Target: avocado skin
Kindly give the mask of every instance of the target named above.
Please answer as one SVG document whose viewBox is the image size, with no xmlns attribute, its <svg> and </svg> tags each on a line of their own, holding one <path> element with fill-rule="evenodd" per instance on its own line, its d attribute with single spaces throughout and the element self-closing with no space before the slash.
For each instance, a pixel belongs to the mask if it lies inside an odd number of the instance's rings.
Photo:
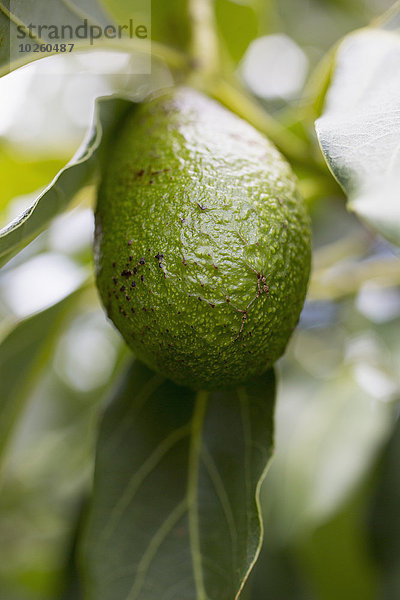
<svg viewBox="0 0 400 600">
<path fill-rule="evenodd" d="M 99 190 L 95 219 L 95 263 L 98 290 L 108 315 L 137 357 L 154 369 L 178 383 L 197 389 L 216 389 L 238 385 L 270 368 L 282 354 L 298 321 L 306 293 L 310 267 L 310 223 L 304 203 L 296 189 L 296 181 L 288 164 L 271 143 L 251 126 L 209 98 L 189 88 L 178 88 L 163 93 L 140 105 L 133 107 L 117 132 Z"/>
</svg>

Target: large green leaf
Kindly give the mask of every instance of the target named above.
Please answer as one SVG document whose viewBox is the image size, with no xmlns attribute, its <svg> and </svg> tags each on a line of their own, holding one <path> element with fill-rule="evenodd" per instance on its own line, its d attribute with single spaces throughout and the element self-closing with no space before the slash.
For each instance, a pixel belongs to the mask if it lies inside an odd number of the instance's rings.
<svg viewBox="0 0 400 600">
<path fill-rule="evenodd" d="M 30 393 L 43 369 L 56 341 L 67 314 L 71 309 L 78 298 L 83 288 L 81 288 L 57 304 L 19 323 L 5 338 L 0 345 L 0 379 L 1 385 L 0 408 L 0 465 L 4 459 L 4 455 L 18 418 L 25 405 Z"/>
<path fill-rule="evenodd" d="M 397 32 L 367 29 L 348 36 L 339 47 L 333 81 L 328 93 L 324 113 L 316 123 L 317 134 L 328 165 L 348 196 L 348 207 L 372 228 L 391 241 L 400 245 L 400 199 L 398 193 L 400 182 L 400 120 L 399 115 L 400 93 L 400 38 Z"/>
<path fill-rule="evenodd" d="M 68 25 L 74 29 L 85 24 L 85 20 L 90 25 L 104 26 L 110 24 L 110 19 L 103 10 L 101 3 L 96 0 L 37 0 L 33 3 L 29 0 L 0 0 L 0 76 L 8 73 L 18 67 L 48 55 L 48 52 L 33 52 L 33 43 L 64 42 L 68 43 L 70 39 L 60 40 L 51 39 L 44 27 L 38 36 L 37 25 L 43 26 L 53 24 L 57 26 Z M 20 41 L 24 43 L 32 41 L 32 52 L 18 52 L 18 46 Z M 90 47 L 90 40 L 75 39 L 70 41 L 78 41 L 81 48 L 85 46 Z M 36 29 L 31 29 L 34 36 L 30 37 L 28 28 L 30 24 L 36 25 Z M 22 30 L 26 34 L 25 38 L 20 37 Z"/>
<path fill-rule="evenodd" d="M 82 552 L 85 569 L 87 598 L 98 600 L 206 599 L 233 600 L 239 596 L 242 587 L 258 555 L 262 536 L 257 494 L 272 450 L 272 417 L 274 401 L 274 375 L 271 370 L 245 387 L 225 392 L 195 392 L 175 385 L 135 361 L 104 416 L 98 443 L 95 479 L 91 510 Z"/>
<path fill-rule="evenodd" d="M 66 53 L 97 49 L 149 55 L 160 58 L 172 67 L 186 70 L 188 66 L 187 57 L 180 51 L 187 46 L 189 39 L 189 25 L 187 0 L 174 0 L 168 3 L 163 0 L 137 0 L 133 2 L 126 0 L 36 0 L 33 6 L 31 0 L 0 0 L 0 77 L 22 66 L 45 57 L 58 54 L 66 55 L 60 48 L 61 43 L 66 43 Z M 150 75 L 151 64 L 149 60 L 138 67 Z M 32 51 L 25 51 L 29 43 Z M 59 29 L 50 31 L 52 25 Z M 98 67 L 101 72 L 102 65 L 100 60 Z M 29 30 L 30 24 L 35 28 Z M 72 49 L 69 43 L 75 44 Z M 91 27 L 93 34 L 91 39 Z"/>
<path fill-rule="evenodd" d="M 131 101 L 113 97 L 105 97 L 97 100 L 93 125 L 87 139 L 67 166 L 59 172 L 55 179 L 23 214 L 0 231 L 0 265 L 6 262 L 40 233 L 44 230 L 52 218 L 64 210 L 77 191 L 89 181 L 94 172 L 100 158 L 99 151 L 106 146 L 110 135 L 126 110 L 133 105 Z"/>
</svg>

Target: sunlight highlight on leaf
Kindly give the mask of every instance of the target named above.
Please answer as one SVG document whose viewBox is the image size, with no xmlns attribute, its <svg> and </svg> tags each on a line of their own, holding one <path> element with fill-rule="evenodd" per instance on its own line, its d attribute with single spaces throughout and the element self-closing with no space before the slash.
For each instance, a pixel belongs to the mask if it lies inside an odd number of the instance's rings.
<svg viewBox="0 0 400 600">
<path fill-rule="evenodd" d="M 97 100 L 93 124 L 88 136 L 76 154 L 66 167 L 60 171 L 54 180 L 24 213 L 0 231 L 0 266 L 6 262 L 46 228 L 51 219 L 64 210 L 77 192 L 89 181 L 95 170 L 99 156 L 99 151 L 102 142 L 106 144 L 108 136 L 127 108 L 131 106 L 131 101 L 111 96 Z"/>
<path fill-rule="evenodd" d="M 392 242 L 400 245 L 400 201 L 398 197 L 398 190 L 400 183 L 400 75 L 399 71 L 400 57 L 400 36 L 396 33 L 369 29 L 347 36 L 338 51 L 335 71 L 332 84 L 329 90 L 323 115 L 316 123 L 317 134 L 328 165 L 348 196 L 348 207 L 371 227 Z"/>
</svg>

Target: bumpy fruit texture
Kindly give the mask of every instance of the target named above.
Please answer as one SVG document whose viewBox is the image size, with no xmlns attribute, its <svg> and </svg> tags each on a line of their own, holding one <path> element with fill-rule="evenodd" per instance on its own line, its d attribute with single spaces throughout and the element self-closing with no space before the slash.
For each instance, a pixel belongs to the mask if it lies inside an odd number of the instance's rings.
<svg viewBox="0 0 400 600">
<path fill-rule="evenodd" d="M 108 314 L 138 358 L 176 382 L 196 388 L 220 388 L 239 384 L 267 369 L 281 356 L 296 325 L 305 298 L 310 266 L 310 231 L 307 213 L 289 166 L 270 142 L 248 124 L 205 96 L 191 89 L 181 88 L 164 94 L 132 109 L 116 136 L 100 188 L 96 214 L 95 257 L 98 287 Z"/>
</svg>

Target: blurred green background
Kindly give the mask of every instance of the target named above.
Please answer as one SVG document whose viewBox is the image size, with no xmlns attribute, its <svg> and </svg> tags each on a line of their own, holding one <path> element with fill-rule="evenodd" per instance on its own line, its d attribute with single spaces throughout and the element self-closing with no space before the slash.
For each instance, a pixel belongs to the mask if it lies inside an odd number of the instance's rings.
<svg viewBox="0 0 400 600">
<path fill-rule="evenodd" d="M 264 547 L 246 592 L 251 600 L 359 600 L 399 598 L 400 546 L 400 468 L 398 410 L 400 395 L 400 273 L 397 248 L 371 234 L 345 209 L 345 199 L 338 189 L 321 189 L 306 170 L 298 169 L 302 190 L 309 202 L 314 232 L 313 276 L 307 303 L 286 355 L 277 363 L 280 380 L 276 412 L 276 455 L 262 490 L 265 533 Z M 111 389 L 128 356 L 120 337 L 106 320 L 91 282 L 94 185 L 81 190 L 68 213 L 55 219 L 51 226 L 0 272 L 0 338 L 8 343 L 0 352 L 1 393 L 16 397 L 15 410 L 27 406 L 3 468 L 0 499 L 0 600 L 41 600 L 79 598 L 73 571 L 74 532 L 90 485 L 98 420 Z M 174 84 L 174 76 L 164 62 L 154 59 L 151 75 L 123 76 L 118 59 L 109 58 L 114 75 L 93 75 L 87 56 L 53 58 L 25 67 L 0 80 L 0 217 L 4 225 L 19 214 L 56 174 L 78 147 L 90 121 L 95 97 L 131 87 L 140 99 L 153 89 Z M 264 108 L 295 129 L 297 115 L 303 110 L 305 82 L 328 50 L 346 33 L 366 25 L 390 6 L 390 0 L 216 0 L 216 15 L 223 63 Z M 188 39 L 183 2 L 153 1 L 153 39 L 184 49 Z M 42 319 L 34 314 L 53 306 Z M 311 138 L 313 122 L 306 123 Z"/>
</svg>

